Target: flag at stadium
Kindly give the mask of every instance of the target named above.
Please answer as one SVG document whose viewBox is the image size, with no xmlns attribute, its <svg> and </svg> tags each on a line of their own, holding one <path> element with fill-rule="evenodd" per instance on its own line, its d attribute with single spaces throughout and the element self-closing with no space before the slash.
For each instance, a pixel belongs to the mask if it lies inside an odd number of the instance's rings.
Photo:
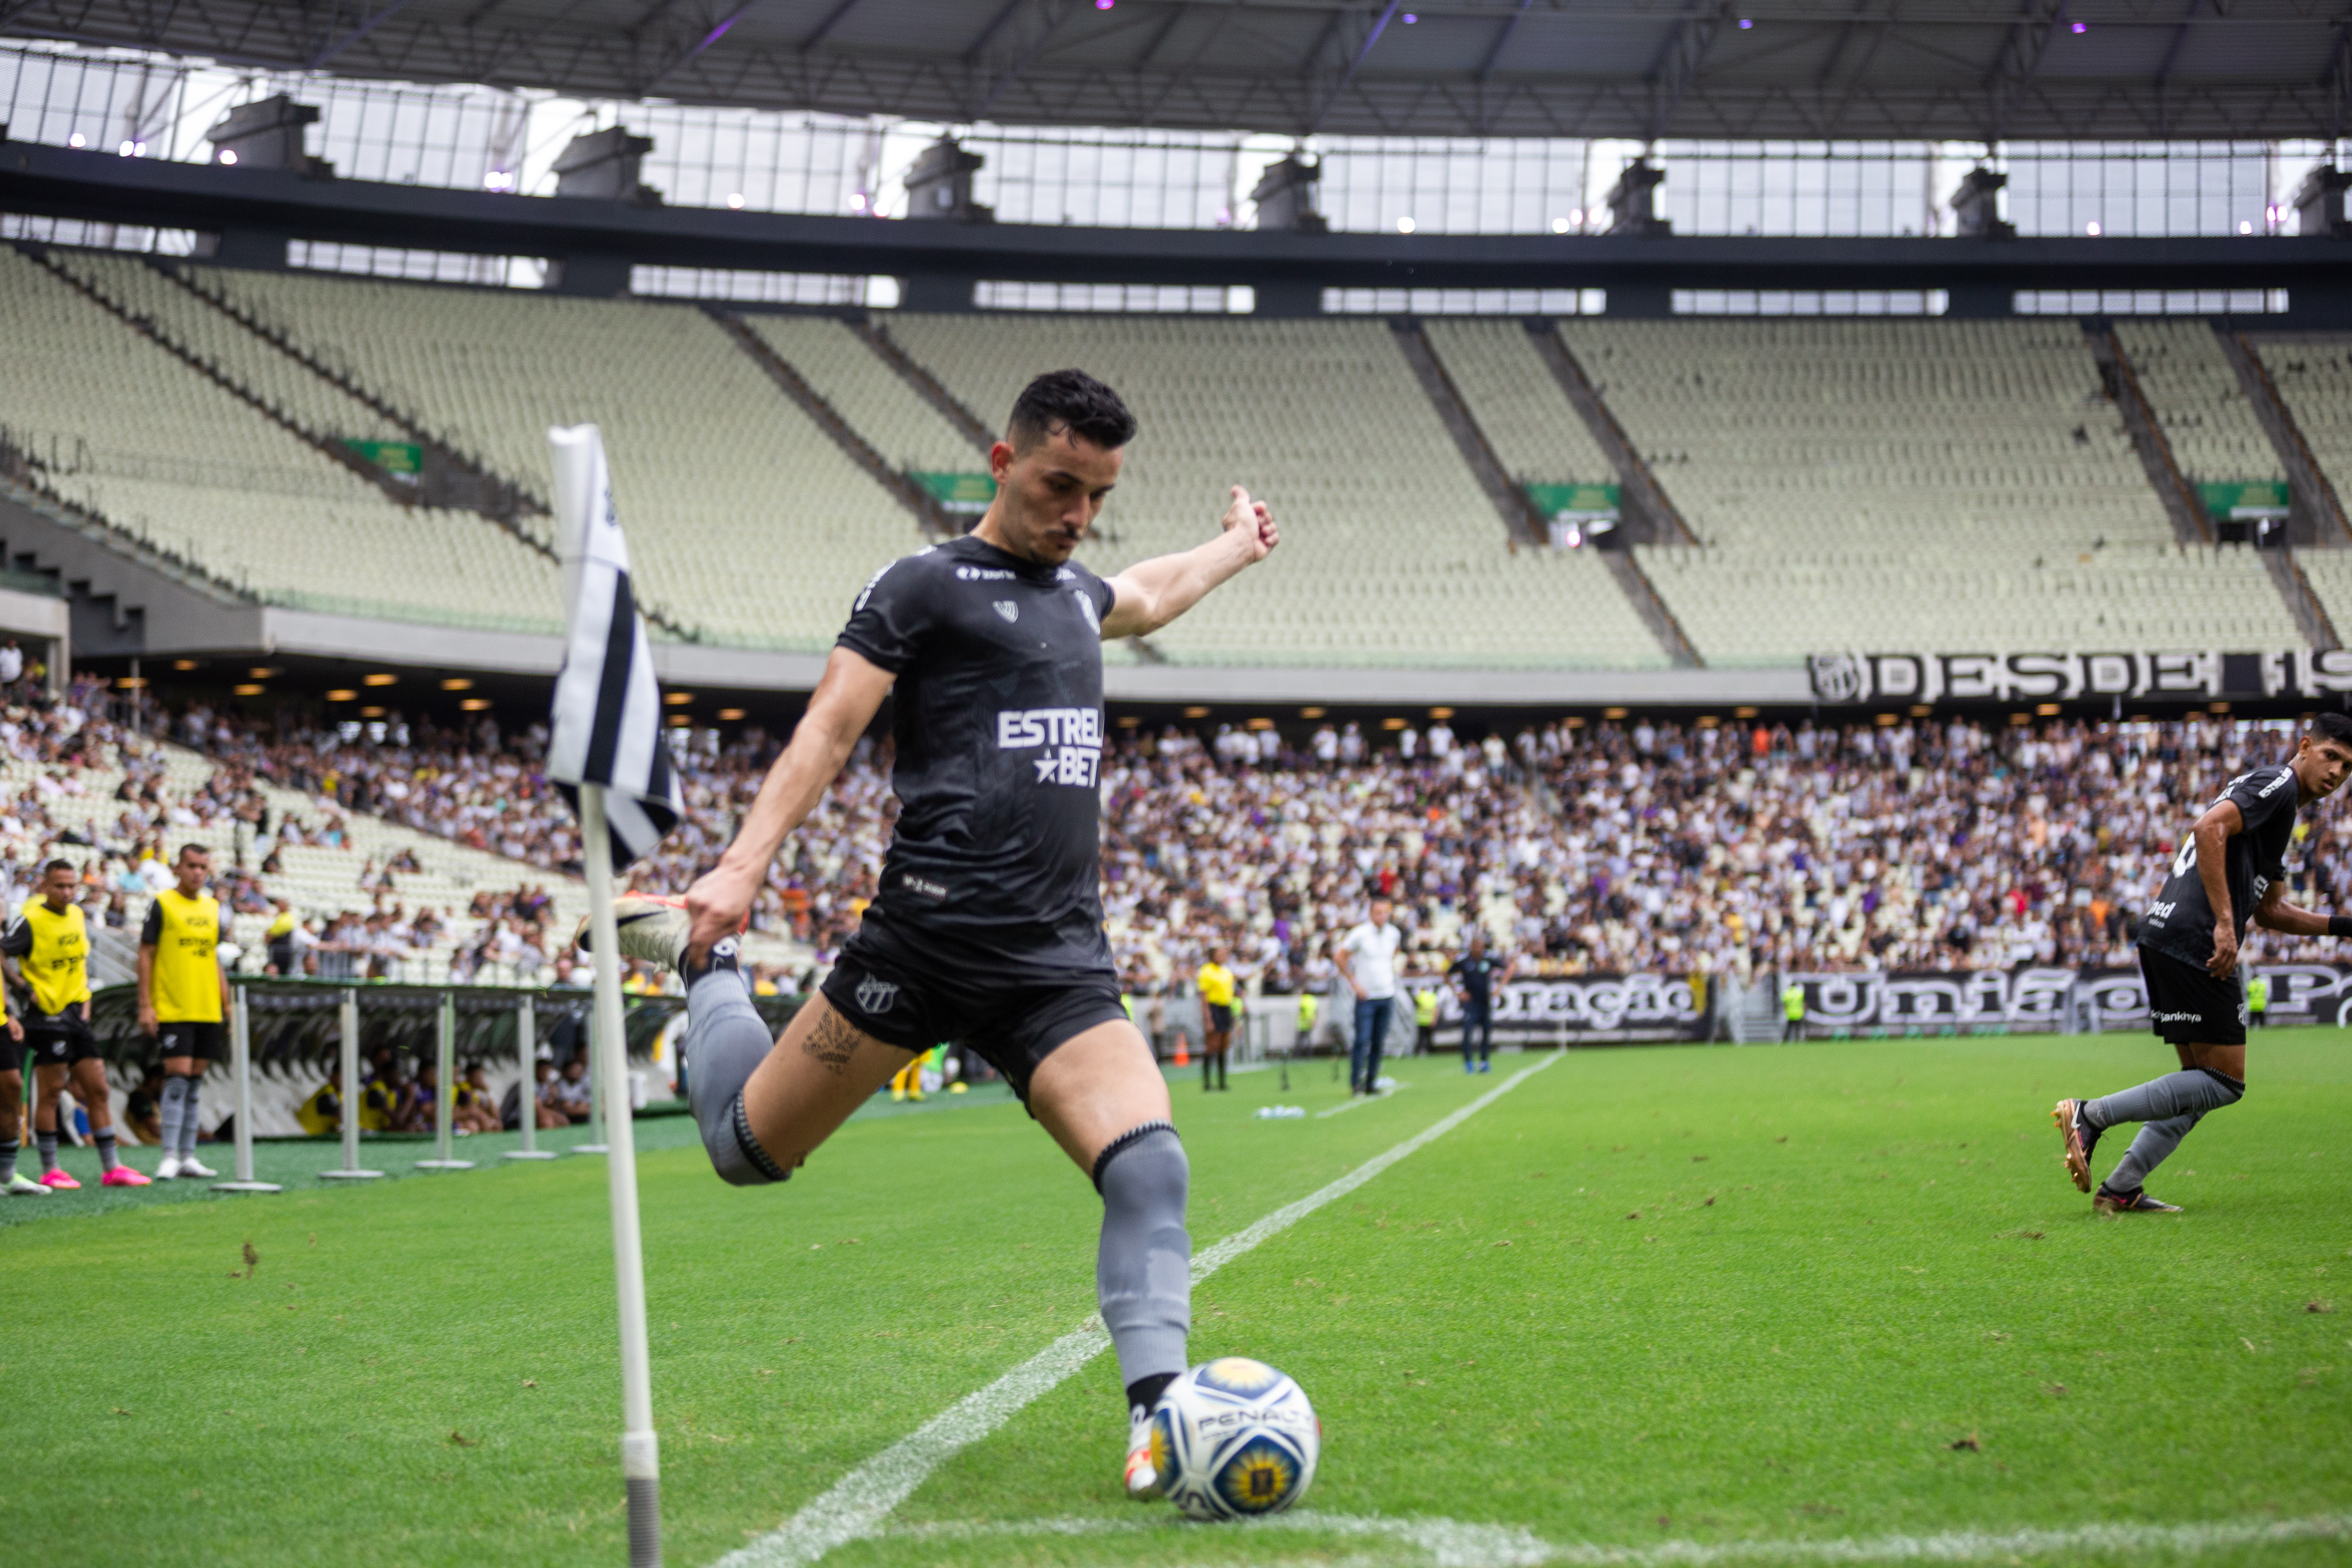
<svg viewBox="0 0 2352 1568">
<path fill-rule="evenodd" d="M 606 787 L 605 815 L 615 866 L 625 866 L 649 852 L 676 824 L 684 809 L 680 790 L 661 731 L 661 701 L 644 625 L 634 601 L 626 547 L 612 498 L 609 471 L 596 425 L 551 429 L 568 629 L 565 660 L 555 686 L 548 774 L 577 814 L 583 783 Z"/>
</svg>

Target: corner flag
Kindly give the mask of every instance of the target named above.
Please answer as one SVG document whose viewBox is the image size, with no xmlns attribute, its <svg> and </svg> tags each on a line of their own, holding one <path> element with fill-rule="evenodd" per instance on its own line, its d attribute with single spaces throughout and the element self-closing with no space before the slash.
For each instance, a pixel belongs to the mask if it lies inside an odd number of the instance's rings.
<svg viewBox="0 0 2352 1568">
<path fill-rule="evenodd" d="M 634 603 L 626 551 L 613 505 L 609 475 L 596 426 L 551 429 L 569 636 L 565 663 L 557 681 L 547 772 L 581 817 L 595 983 L 591 1051 L 600 1099 L 608 1119 L 608 1186 L 612 1213 L 624 1403 L 622 1448 L 631 1568 L 660 1568 L 658 1452 L 651 1409 L 648 1347 L 628 1071 L 616 950 L 614 869 L 648 852 L 678 820 L 683 800 L 660 730 L 660 697 L 646 637 Z"/>
<path fill-rule="evenodd" d="M 608 468 L 596 426 L 551 429 L 568 633 L 564 662 L 555 689 L 546 774 L 578 813 L 581 785 L 603 785 L 614 863 L 625 866 L 651 852 L 683 813 L 681 793 L 662 734 L 661 702 L 646 635 L 634 602 L 628 555 L 613 502 Z"/>
</svg>

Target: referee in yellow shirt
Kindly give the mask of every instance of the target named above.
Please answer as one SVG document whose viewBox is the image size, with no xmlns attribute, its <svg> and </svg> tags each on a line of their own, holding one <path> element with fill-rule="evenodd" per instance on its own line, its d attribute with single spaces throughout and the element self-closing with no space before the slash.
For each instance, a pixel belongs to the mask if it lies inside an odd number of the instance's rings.
<svg viewBox="0 0 2352 1568">
<path fill-rule="evenodd" d="M 216 1176 L 196 1159 L 201 1077 L 210 1063 L 224 1061 L 229 990 L 216 954 L 222 928 L 219 904 L 206 890 L 210 871 L 209 850 L 198 843 L 183 844 L 173 868 L 177 884 L 154 895 L 142 931 L 138 965 L 139 1022 L 142 1032 L 157 1040 L 166 1076 L 160 1109 L 163 1156 L 156 1179 Z"/>
<path fill-rule="evenodd" d="M 1198 970 L 1196 983 L 1202 1008 L 1203 1052 L 1202 1060 L 1204 1091 L 1229 1088 L 1226 1079 L 1226 1060 L 1234 1021 L 1237 979 L 1227 965 L 1229 950 L 1221 945 L 1211 949 L 1210 960 Z"/>
</svg>

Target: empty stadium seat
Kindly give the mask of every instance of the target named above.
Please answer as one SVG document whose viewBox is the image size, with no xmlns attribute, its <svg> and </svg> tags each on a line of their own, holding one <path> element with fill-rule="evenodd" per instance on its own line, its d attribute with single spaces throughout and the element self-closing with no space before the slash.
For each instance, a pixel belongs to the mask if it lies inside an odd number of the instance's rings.
<svg viewBox="0 0 2352 1568">
<path fill-rule="evenodd" d="M 1656 322 L 1565 321 L 1559 330 L 1701 545 L 1643 547 L 1639 555 L 1669 607 L 1710 664 L 1772 664 L 1837 648 L 2063 649 L 2145 643 L 2182 647 L 2293 645 L 2298 632 L 2258 559 L 2245 550 L 2180 549 L 2074 320 L 1965 321 L 1776 319 Z"/>
<path fill-rule="evenodd" d="M 829 646 L 858 588 L 880 565 L 921 545 L 915 519 L 835 445 L 710 319 L 693 306 L 553 298 L 514 290 L 455 288 L 198 268 L 202 282 L 298 340 L 338 354 L 374 392 L 455 447 L 544 495 L 551 491 L 548 428 L 593 421 L 602 428 L 642 601 L 699 636 L 726 644 L 811 651 Z"/>
<path fill-rule="evenodd" d="M 2284 481 L 2284 470 L 2210 326 L 2201 320 L 2148 317 L 2118 321 L 2116 332 L 2180 472 L 2189 482 Z"/>
<path fill-rule="evenodd" d="M 983 471 L 987 457 L 948 419 L 920 396 L 845 323 L 826 318 L 756 314 L 744 316 L 744 322 L 797 371 L 890 465 L 901 470 L 948 473 Z"/>
<path fill-rule="evenodd" d="M 68 502 L 91 510 L 125 533 L 263 602 L 352 614 L 498 629 L 553 631 L 562 623 L 554 564 L 475 515 L 399 506 L 375 486 L 267 418 L 26 256 L 0 248 L 0 427 L 46 461 L 45 481 Z"/>
<path fill-rule="evenodd" d="M 900 316 L 890 319 L 891 335 L 982 419 L 1001 419 L 1031 376 L 1076 364 L 1116 386 L 1136 412 L 1141 429 L 1087 559 L 1106 575 L 1144 557 L 1192 548 L 1210 536 L 1235 483 L 1274 504 L 1285 540 L 1273 567 L 1237 579 L 1151 640 L 1176 663 L 1531 667 L 1656 667 L 1666 660 L 1601 562 L 1586 555 L 1507 549 L 1506 527 L 1458 453 L 1386 325 L 1378 322 L 1247 320 L 1100 316 Z"/>
<path fill-rule="evenodd" d="M 1457 391 L 1509 476 L 1517 482 L 1601 484 L 1617 483 L 1617 475 L 1517 320 L 1433 318 L 1425 323 L 1429 338 Z"/>
</svg>

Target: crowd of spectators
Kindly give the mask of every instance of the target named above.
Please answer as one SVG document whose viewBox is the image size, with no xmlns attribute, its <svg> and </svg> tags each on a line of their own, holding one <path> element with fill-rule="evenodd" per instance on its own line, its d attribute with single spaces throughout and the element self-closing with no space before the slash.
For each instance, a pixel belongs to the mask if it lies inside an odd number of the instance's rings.
<svg viewBox="0 0 2352 1568">
<path fill-rule="evenodd" d="M 1442 973 L 1475 924 L 1517 976 L 1696 971 L 1746 981 L 1773 970 L 2125 965 L 2137 918 L 2194 813 L 2237 772 L 2287 755 L 2294 726 L 2201 714 L 2175 721 L 1985 723 L 1949 716 L 1845 724 L 1562 719 L 1467 737 L 1446 723 L 1114 730 L 1101 769 L 1106 923 L 1122 971 L 1140 994 L 1177 988 L 1221 946 L 1249 992 L 1333 991 L 1333 944 L 1377 892 L 1393 899 L 1408 976 Z M 240 910 L 274 914 L 268 961 L 284 972 L 319 972 L 322 961 L 378 974 L 460 932 L 452 974 L 498 978 L 552 968 L 568 934 L 549 929 L 543 878 L 453 909 L 407 911 L 398 891 L 413 858 L 368 859 L 353 877 L 366 908 L 310 922 L 269 900 L 268 876 L 280 843 L 349 844 L 349 815 L 367 811 L 556 873 L 576 870 L 577 828 L 540 772 L 544 728 L 506 735 L 486 720 L 460 732 L 392 720 L 310 729 L 268 727 L 198 706 L 173 712 L 168 733 L 212 756 L 215 771 L 183 799 L 95 683 L 80 682 L 61 701 L 0 713 L 0 752 L 36 767 L 0 810 L 0 843 L 18 867 L 36 865 L 52 843 L 90 843 L 92 915 L 115 925 L 161 875 L 166 830 L 240 831 L 259 872 L 226 867 L 223 894 Z M 775 865 L 752 915 L 755 927 L 801 938 L 828 963 L 873 895 L 893 816 L 887 742 L 866 741 Z M 776 740 L 752 727 L 729 739 L 698 729 L 677 752 L 688 811 L 678 830 L 636 873 L 640 885 L 678 892 L 723 848 L 774 755 Z M 2306 896 L 2326 907 L 2352 898 L 2352 867 L 2330 807 L 2299 823 L 2290 869 Z M 58 830 L 48 803 L 82 789 L 81 763 L 124 769 L 110 830 Z M 2272 959 L 2334 955 L 2329 944 L 2263 935 L 2254 952 Z M 316 804 L 272 817 L 260 783 L 298 789 Z"/>
</svg>

